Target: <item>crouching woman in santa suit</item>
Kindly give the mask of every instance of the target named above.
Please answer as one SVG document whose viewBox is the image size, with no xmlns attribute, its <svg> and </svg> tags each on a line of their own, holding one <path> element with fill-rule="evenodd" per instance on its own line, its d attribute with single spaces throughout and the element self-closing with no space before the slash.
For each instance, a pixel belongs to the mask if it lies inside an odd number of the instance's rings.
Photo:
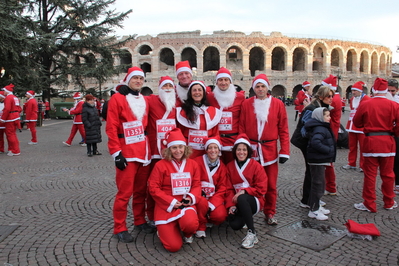
<svg viewBox="0 0 399 266">
<path fill-rule="evenodd" d="M 181 248 L 183 243 L 181 233 L 182 232 L 186 243 L 192 243 L 194 234 L 198 227 L 199 223 L 195 205 L 201 195 L 200 172 L 198 165 L 194 160 L 189 159 L 191 148 L 186 145 L 185 139 L 180 129 L 176 128 L 166 133 L 163 143 L 168 147 L 162 151 L 164 159 L 160 160 L 154 167 L 152 171 L 148 182 L 149 186 L 149 191 L 155 202 L 154 219 L 158 232 L 159 237 L 164 247 L 171 252 L 176 252 Z"/>
<path fill-rule="evenodd" d="M 233 230 L 241 230 L 246 224 L 248 229 L 246 237 L 242 241 L 241 246 L 247 249 L 252 248 L 258 241 L 254 225 L 253 216 L 261 210 L 262 210 L 265 202 L 264 196 L 267 190 L 267 177 L 263 168 L 258 162 L 251 158 L 252 154 L 250 143 L 246 134 L 240 134 L 235 142 L 233 149 L 233 155 L 235 160 L 231 162 L 227 165 L 227 185 L 226 206 L 228 210 L 228 221 Z"/>
</svg>

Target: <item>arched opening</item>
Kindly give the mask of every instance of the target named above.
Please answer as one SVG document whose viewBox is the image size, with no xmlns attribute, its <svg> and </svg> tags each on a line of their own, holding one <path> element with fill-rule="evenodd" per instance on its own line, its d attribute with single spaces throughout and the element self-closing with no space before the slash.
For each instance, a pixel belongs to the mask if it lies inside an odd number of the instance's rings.
<svg viewBox="0 0 399 266">
<path fill-rule="evenodd" d="M 293 67 L 292 71 L 305 71 L 306 60 L 305 57 L 305 50 L 302 48 L 296 48 L 293 53 Z"/>
<path fill-rule="evenodd" d="M 299 91 L 302 90 L 302 86 L 303 85 L 299 84 L 295 86 L 292 91 L 292 98 L 295 99 Z"/>
<path fill-rule="evenodd" d="M 281 85 L 277 85 L 272 88 L 272 93 L 271 93 L 273 97 L 276 97 L 282 100 L 283 100 L 283 102 L 285 101 L 285 97 L 286 93 L 285 93 L 286 91 L 284 86 Z"/>
<path fill-rule="evenodd" d="M 332 50 L 331 55 L 331 65 L 332 69 L 337 68 L 339 68 L 340 58 L 338 50 L 336 48 Z"/>
<path fill-rule="evenodd" d="M 272 54 L 272 70 L 280 71 L 284 71 L 285 69 L 285 54 L 284 50 L 280 47 L 277 47 L 273 49 Z"/>
<path fill-rule="evenodd" d="M 361 53 L 360 60 L 360 64 L 359 71 L 362 73 L 366 72 L 368 69 L 368 55 L 366 51 L 364 51 Z"/>
<path fill-rule="evenodd" d="M 143 87 L 141 91 L 141 94 L 145 96 L 147 96 L 153 94 L 153 91 L 148 87 Z"/>
<path fill-rule="evenodd" d="M 251 76 L 255 76 L 255 73 L 257 70 L 262 71 L 264 70 L 265 58 L 265 56 L 263 50 L 259 47 L 255 47 L 251 49 L 249 55 L 249 67 L 251 74 Z"/>
<path fill-rule="evenodd" d="M 356 67 L 356 52 L 354 50 L 350 50 L 347 52 L 347 56 L 346 69 L 349 73 L 350 72 L 354 71 Z"/>
<path fill-rule="evenodd" d="M 120 63 L 123 67 L 123 72 L 127 72 L 130 67 L 132 67 L 132 57 L 131 53 L 127 50 L 122 50 L 121 54 L 120 55 Z"/>
<path fill-rule="evenodd" d="M 139 49 L 139 54 L 142 55 L 149 55 L 152 50 L 150 46 L 146 45 L 142 45 Z"/>
<path fill-rule="evenodd" d="M 150 64 L 146 62 L 142 64 L 141 63 L 140 67 L 144 72 L 145 73 L 151 72 L 151 64 Z"/>
<path fill-rule="evenodd" d="M 174 55 L 173 51 L 169 48 L 163 48 L 160 52 L 160 70 L 167 70 L 171 65 L 173 68 L 174 64 Z"/>
<path fill-rule="evenodd" d="M 378 57 L 376 52 L 374 52 L 371 57 L 371 74 L 378 75 Z"/>
<path fill-rule="evenodd" d="M 95 54 L 89 53 L 87 54 L 86 54 L 84 58 L 85 58 L 85 62 L 86 66 L 90 69 L 96 68 L 96 63 L 97 61 L 94 55 Z"/>
<path fill-rule="evenodd" d="M 386 74 L 386 61 L 385 54 L 381 54 L 380 58 L 380 62 L 379 66 L 380 72 L 383 76 L 384 75 Z"/>
<path fill-rule="evenodd" d="M 193 67 L 197 68 L 197 56 L 196 51 L 192 48 L 189 47 L 184 49 L 183 50 L 181 54 L 181 61 L 189 61 L 189 63 L 192 69 Z"/>
<path fill-rule="evenodd" d="M 324 67 L 324 55 L 323 46 L 320 44 L 316 44 L 313 50 L 313 58 L 312 67 L 312 71 L 322 71 Z"/>
<path fill-rule="evenodd" d="M 230 70 L 242 70 L 243 66 L 242 64 L 242 60 L 243 54 L 240 48 L 236 46 L 233 46 L 227 49 L 226 60 L 226 67 Z"/>
<path fill-rule="evenodd" d="M 204 72 L 211 71 L 215 71 L 219 70 L 220 66 L 220 54 L 217 48 L 213 47 L 207 47 L 204 52 L 203 57 L 203 66 Z"/>
</svg>

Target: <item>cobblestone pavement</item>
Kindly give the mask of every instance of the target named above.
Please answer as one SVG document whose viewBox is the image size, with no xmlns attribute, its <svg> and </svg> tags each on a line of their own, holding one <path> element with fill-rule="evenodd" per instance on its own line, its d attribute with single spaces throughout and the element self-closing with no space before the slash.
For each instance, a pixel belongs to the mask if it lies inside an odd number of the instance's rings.
<svg viewBox="0 0 399 266">
<path fill-rule="evenodd" d="M 112 234 L 112 203 L 116 190 L 114 182 L 114 167 L 112 159 L 107 153 L 106 142 L 100 143 L 99 148 L 104 155 L 90 158 L 86 157 L 86 148 L 78 145 L 80 137 L 76 135 L 72 147 L 66 147 L 61 143 L 67 139 L 72 124 L 71 120 L 46 120 L 43 127 L 38 128 L 39 144 L 34 146 L 28 145 L 30 132 L 26 130 L 18 134 L 21 150 L 21 156 L 10 157 L 0 153 L 0 188 L 1 192 L 0 205 L 0 226 L 19 225 L 17 229 L 0 242 L 0 265 L 256 265 L 398 265 L 399 243 L 398 229 L 399 223 L 398 209 L 388 211 L 383 209 L 382 198 L 378 182 L 377 197 L 378 213 L 374 214 L 355 210 L 352 204 L 361 202 L 362 182 L 363 174 L 352 170 L 342 170 L 341 166 L 346 164 L 347 150 L 338 150 L 338 158 L 335 165 L 339 195 L 322 197 L 331 211 L 328 222 L 341 227 L 348 219 L 363 223 L 375 223 L 381 232 L 381 236 L 373 241 L 351 239 L 345 236 L 324 250 L 316 251 L 267 234 L 273 227 L 266 225 L 263 214 L 258 214 L 255 219 L 259 242 L 254 248 L 247 250 L 240 248 L 241 241 L 245 234 L 245 230 L 235 232 L 225 224 L 207 229 L 207 239 L 196 239 L 192 245 L 185 244 L 178 253 L 169 253 L 162 246 L 156 234 L 146 235 L 129 226 L 135 238 L 133 243 L 120 243 Z M 307 210 L 300 208 L 299 204 L 304 168 L 302 156 L 297 148 L 292 147 L 290 160 L 280 167 L 278 187 L 278 228 L 307 218 Z M 293 105 L 286 108 L 289 114 L 291 134 L 295 126 Z M 341 120 L 347 122 L 348 111 Z M 130 224 L 133 218 L 129 216 L 128 220 Z"/>
</svg>

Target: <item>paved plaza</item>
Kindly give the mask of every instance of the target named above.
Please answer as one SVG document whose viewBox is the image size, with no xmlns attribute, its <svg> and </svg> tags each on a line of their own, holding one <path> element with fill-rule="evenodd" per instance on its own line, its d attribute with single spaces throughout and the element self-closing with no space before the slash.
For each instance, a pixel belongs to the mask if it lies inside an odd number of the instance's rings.
<svg viewBox="0 0 399 266">
<path fill-rule="evenodd" d="M 3 230 L 0 236 L 0 266 L 33 265 L 399 265 L 399 209 L 388 211 L 383 208 L 382 196 L 379 181 L 377 187 L 377 214 L 355 210 L 352 204 L 361 202 L 363 173 L 352 170 L 344 170 L 340 167 L 345 165 L 348 150 L 339 149 L 335 166 L 339 195 L 322 197 L 331 213 L 327 222 L 321 222 L 341 228 L 348 218 L 360 223 L 374 223 L 380 230 L 381 236 L 371 241 L 352 239 L 346 236 L 340 238 L 324 249 L 318 251 L 273 235 L 272 231 L 294 223 L 306 221 L 308 210 L 299 207 L 304 169 L 304 163 L 300 150 L 292 146 L 290 160 L 279 168 L 277 219 L 280 223 L 276 226 L 269 226 L 265 223 L 263 213 L 254 217 L 259 243 L 247 251 L 239 246 L 247 230 L 234 231 L 225 224 L 207 229 L 207 237 L 203 239 L 195 239 L 191 245 L 185 244 L 179 252 L 171 253 L 164 249 L 156 234 L 147 235 L 133 228 L 131 211 L 128 218 L 129 228 L 135 239 L 133 243 L 120 243 L 113 235 L 112 205 L 116 189 L 114 179 L 114 163 L 107 150 L 105 133 L 99 148 L 103 155 L 89 158 L 86 154 L 86 147 L 79 146 L 80 136 L 76 136 L 70 148 L 61 143 L 67 139 L 73 120 L 45 120 L 43 127 L 38 128 L 39 145 L 27 145 L 31 133 L 25 129 L 18 133 L 22 155 L 11 157 L 0 153 L 0 226 Z M 287 107 L 291 135 L 295 127 L 293 105 Z M 342 123 L 347 123 L 348 111 L 343 114 Z M 315 235 L 314 240 L 319 241 L 320 236 Z"/>
</svg>

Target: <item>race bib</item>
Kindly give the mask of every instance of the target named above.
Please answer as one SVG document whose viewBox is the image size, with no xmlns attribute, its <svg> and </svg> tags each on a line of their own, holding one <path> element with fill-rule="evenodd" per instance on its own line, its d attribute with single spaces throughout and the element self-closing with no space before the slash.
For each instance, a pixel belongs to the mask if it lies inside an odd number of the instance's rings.
<svg viewBox="0 0 399 266">
<path fill-rule="evenodd" d="M 351 110 L 349 115 L 349 119 L 347 120 L 351 121 L 352 121 L 352 120 L 356 113 L 357 109 L 353 109 L 355 110 Z"/>
<path fill-rule="evenodd" d="M 206 198 L 208 198 L 212 197 L 215 193 L 215 188 L 214 184 L 208 183 L 210 182 L 201 181 L 201 185 L 202 191 L 206 194 Z"/>
<path fill-rule="evenodd" d="M 188 143 L 189 146 L 196 150 L 204 150 L 205 139 L 206 140 L 208 136 L 208 135 L 206 130 L 189 130 Z"/>
<path fill-rule="evenodd" d="M 191 186 L 191 177 L 189 172 L 184 172 L 180 173 L 171 173 L 172 195 L 183 195 L 187 194 L 190 190 Z"/>
<path fill-rule="evenodd" d="M 175 128 L 176 128 L 176 124 L 175 119 L 159 119 L 161 120 L 156 120 L 156 124 L 157 136 L 158 139 L 165 139 L 165 134 Z"/>
<path fill-rule="evenodd" d="M 233 126 L 233 116 L 232 112 L 222 112 L 222 117 L 218 125 L 219 127 L 219 131 L 231 131 Z"/>
<path fill-rule="evenodd" d="M 19 106 L 20 105 L 19 100 L 18 98 L 14 97 L 14 101 L 16 106 Z"/>
<path fill-rule="evenodd" d="M 128 144 L 132 144 L 140 142 L 145 141 L 145 138 L 144 129 L 141 121 L 134 121 L 132 122 L 124 122 L 123 124 L 123 128 L 125 139 L 125 143 Z"/>
<path fill-rule="evenodd" d="M 241 183 L 235 184 L 233 186 L 234 188 L 236 193 L 237 193 L 244 189 L 249 187 L 249 184 L 247 183 L 243 183 L 245 182 Z"/>
</svg>

